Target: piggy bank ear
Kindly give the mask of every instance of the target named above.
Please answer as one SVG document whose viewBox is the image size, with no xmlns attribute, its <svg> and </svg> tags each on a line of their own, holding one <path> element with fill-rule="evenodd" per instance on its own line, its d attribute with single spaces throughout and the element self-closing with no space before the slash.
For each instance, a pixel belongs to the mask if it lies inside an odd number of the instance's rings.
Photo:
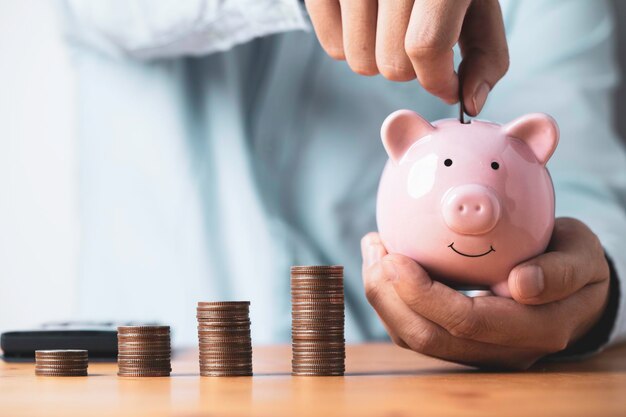
<svg viewBox="0 0 626 417">
<path fill-rule="evenodd" d="M 507 136 L 513 137 L 521 140 L 527 144 L 541 164 L 545 165 L 555 150 L 559 139 L 559 131 L 558 126 L 555 120 L 547 114 L 539 113 L 533 113 L 518 118 L 507 124 L 503 127 Z"/>
<path fill-rule="evenodd" d="M 381 136 L 384 147 L 393 162 L 398 163 L 410 147 L 417 141 L 433 132 L 435 128 L 418 114 L 409 110 L 398 110 L 388 116 L 383 123 L 381 130 Z"/>
</svg>

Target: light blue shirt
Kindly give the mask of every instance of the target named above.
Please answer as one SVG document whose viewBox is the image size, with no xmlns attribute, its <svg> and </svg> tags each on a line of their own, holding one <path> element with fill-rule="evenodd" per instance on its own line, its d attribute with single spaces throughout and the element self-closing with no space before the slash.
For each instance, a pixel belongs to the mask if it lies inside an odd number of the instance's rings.
<svg viewBox="0 0 626 417">
<path fill-rule="evenodd" d="M 456 115 L 458 110 L 429 95 L 415 82 L 394 83 L 379 77 L 369 78 L 353 74 L 345 63 L 333 61 L 323 53 L 312 31 L 294 31 L 245 42 L 252 37 L 304 26 L 289 8 L 282 22 L 279 15 L 256 25 L 254 33 L 237 32 L 237 13 L 230 22 L 237 39 L 227 43 L 227 34 L 198 11 L 206 1 L 184 2 L 185 7 L 157 11 L 164 3 L 136 1 L 116 4 L 121 24 L 107 26 L 106 5 L 86 13 L 77 1 L 66 1 L 64 10 L 78 78 L 78 127 L 80 167 L 80 314 L 84 319 L 157 320 L 173 325 L 178 343 L 193 344 L 195 337 L 195 303 L 200 300 L 251 299 L 254 343 L 288 341 L 290 336 L 289 266 L 295 264 L 341 264 L 345 266 L 347 341 L 386 337 L 384 331 L 362 289 L 359 239 L 375 228 L 375 197 L 380 174 L 387 158 L 378 136 L 381 123 L 388 114 L 401 107 L 415 110 L 431 121 Z M 619 79 L 613 54 L 613 24 L 609 6 L 602 1 L 574 0 L 502 1 L 511 58 L 510 71 L 491 94 L 480 118 L 504 123 L 528 112 L 546 112 L 555 117 L 561 128 L 561 142 L 549 165 L 556 189 L 557 215 L 577 217 L 598 234 L 621 279 L 626 281 L 626 154 L 613 129 L 611 94 Z M 612 342 L 626 336 L 626 308 L 621 300 Z M 123 28 L 146 27 L 138 42 Z M 159 18 L 157 26 L 146 25 L 142 10 Z M 135 13 L 125 16 L 123 4 L 133 4 Z"/>
</svg>

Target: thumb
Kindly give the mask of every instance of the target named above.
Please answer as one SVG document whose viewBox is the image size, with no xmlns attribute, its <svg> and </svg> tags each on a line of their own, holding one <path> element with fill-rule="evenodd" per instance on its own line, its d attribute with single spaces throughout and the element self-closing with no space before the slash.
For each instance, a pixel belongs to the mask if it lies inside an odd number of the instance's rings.
<svg viewBox="0 0 626 417">
<path fill-rule="evenodd" d="M 523 304 L 530 304 L 534 305 L 543 304 L 564 299 L 573 294 L 589 283 L 601 281 L 603 277 L 597 273 L 592 262 L 584 257 L 576 257 L 564 252 L 548 252 L 518 266 L 513 269 L 509 275 L 508 282 L 510 292 L 514 299 Z"/>
<path fill-rule="evenodd" d="M 608 279 L 609 275 L 608 263 L 604 255 L 604 251 L 597 237 L 588 227 L 578 220 L 567 218 L 556 218 L 553 235 L 549 246 L 552 250 L 516 266 L 509 275 L 508 280 L 509 289 L 514 299 L 522 304 L 543 304 L 564 299 L 576 292 L 586 285 Z"/>
</svg>

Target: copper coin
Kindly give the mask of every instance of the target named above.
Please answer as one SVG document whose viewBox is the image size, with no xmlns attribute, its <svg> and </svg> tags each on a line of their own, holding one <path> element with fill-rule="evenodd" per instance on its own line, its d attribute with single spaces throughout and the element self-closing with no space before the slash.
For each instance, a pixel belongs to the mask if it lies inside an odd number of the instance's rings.
<svg viewBox="0 0 626 417">
<path fill-rule="evenodd" d="M 327 271 L 343 271 L 344 267 L 341 265 L 295 265 L 290 268 L 292 273 L 296 272 L 297 273 L 301 273 L 307 271 L 312 271 L 316 272 L 322 271 L 326 272 Z"/>
<path fill-rule="evenodd" d="M 297 344 L 293 344 L 291 349 L 295 352 L 339 352 L 337 351 L 345 352 L 345 345 L 342 343 L 338 343 L 333 345 L 325 344 L 303 345 Z"/>
<path fill-rule="evenodd" d="M 243 363 L 252 363 L 252 355 L 245 355 L 243 356 L 235 356 L 229 357 L 231 356 L 219 357 L 209 357 L 199 356 L 199 362 L 204 363 L 232 364 L 234 363 L 238 364 Z"/>
<path fill-rule="evenodd" d="M 161 355 L 170 354 L 173 352 L 169 347 L 165 348 L 166 347 L 158 349 L 130 349 L 126 348 L 122 349 L 118 349 L 118 354 L 139 355 Z"/>
<path fill-rule="evenodd" d="M 235 371 L 226 371 L 222 372 L 212 371 L 202 371 L 201 370 L 200 375 L 204 377 L 236 377 L 249 376 L 253 376 L 252 370 L 247 370 L 239 372 Z"/>
<path fill-rule="evenodd" d="M 290 293 L 294 297 L 301 295 L 305 296 L 308 295 L 317 295 L 328 296 L 332 295 L 335 296 L 344 296 L 344 288 L 335 288 L 313 287 L 310 288 L 306 287 L 292 287 Z"/>
<path fill-rule="evenodd" d="M 132 363 L 166 363 L 171 361 L 171 357 L 167 356 L 159 357 L 118 357 L 116 362 L 125 364 Z"/>
<path fill-rule="evenodd" d="M 228 349 L 221 350 L 215 349 L 204 349 L 200 350 L 199 355 L 202 356 L 221 356 L 244 355 L 252 355 L 252 349 L 247 349 L 238 349 L 234 350 Z"/>
<path fill-rule="evenodd" d="M 43 371 L 36 370 L 35 373 L 38 376 L 62 377 L 79 376 L 88 376 L 88 374 L 87 370 L 75 371 L 69 372 L 61 371 L 63 372 Z"/>
<path fill-rule="evenodd" d="M 149 356 L 156 355 L 158 356 L 171 355 L 172 352 L 171 349 L 148 350 L 137 349 L 118 349 L 118 355 L 130 355 Z"/>
<path fill-rule="evenodd" d="M 345 317 L 321 316 L 292 316 L 292 324 L 298 324 L 302 325 L 309 324 L 318 324 L 323 325 L 321 324 L 336 325 L 344 325 L 345 321 Z"/>
<path fill-rule="evenodd" d="M 246 345 L 233 346 L 213 345 L 201 345 L 201 352 L 205 353 L 212 352 L 245 352 L 252 351 L 251 345 L 250 344 Z"/>
<path fill-rule="evenodd" d="M 345 367 L 345 358 L 329 359 L 319 359 L 311 358 L 307 359 L 301 358 L 292 358 L 292 366 L 301 368 L 308 367 L 323 367 L 327 368 L 332 367 Z"/>
<path fill-rule="evenodd" d="M 143 334 L 139 333 L 131 334 L 130 333 L 126 334 L 118 333 L 117 338 L 118 340 L 131 341 L 151 342 L 158 341 L 166 341 L 171 339 L 169 334 Z"/>
<path fill-rule="evenodd" d="M 340 319 L 341 320 L 307 319 L 309 320 L 301 319 L 292 319 L 291 323 L 293 327 L 305 327 L 309 326 L 316 327 L 323 327 L 329 329 L 335 327 L 340 327 L 343 329 L 344 325 L 344 321 Z"/>
<path fill-rule="evenodd" d="M 118 358 L 128 359 L 132 359 L 155 358 L 168 358 L 172 357 L 170 352 L 148 353 L 128 353 L 126 352 L 122 353 L 118 352 Z"/>
<path fill-rule="evenodd" d="M 217 343 L 203 342 L 199 342 L 199 346 L 205 351 L 231 351 L 252 350 L 251 342 L 243 343 Z"/>
<path fill-rule="evenodd" d="M 148 371 L 144 372 L 138 371 L 120 372 L 119 371 L 117 375 L 120 377 L 166 377 L 170 376 L 171 371 L 164 371 L 159 370 L 155 371 Z"/>
<path fill-rule="evenodd" d="M 236 333 L 234 334 L 243 333 L 250 333 L 250 327 L 233 328 L 227 327 L 226 328 L 222 327 L 215 327 L 198 325 L 197 328 L 199 333 Z"/>
<path fill-rule="evenodd" d="M 291 290 L 301 290 L 308 289 L 317 291 L 330 290 L 344 290 L 344 283 L 343 278 L 326 278 L 328 277 L 321 278 L 317 277 L 305 278 L 292 278 L 290 282 L 290 286 Z"/>
<path fill-rule="evenodd" d="M 319 309 L 330 308 L 338 310 L 343 306 L 345 300 L 343 299 L 322 300 L 309 298 L 308 299 L 300 298 L 302 299 L 293 300 L 291 301 L 292 309 L 299 310 L 304 309 L 321 310 Z"/>
<path fill-rule="evenodd" d="M 250 312 L 248 308 L 242 309 L 208 309 L 196 308 L 196 315 L 209 315 L 218 317 L 225 316 L 249 316 Z"/>
<path fill-rule="evenodd" d="M 338 376 L 344 376 L 344 372 L 343 371 L 329 372 L 310 372 L 302 371 L 298 372 L 293 370 L 292 375 L 293 376 L 306 376 L 311 377 L 309 376 L 317 377 Z"/>
<path fill-rule="evenodd" d="M 292 335 L 303 336 L 313 336 L 336 337 L 338 336 L 343 337 L 343 329 L 338 329 L 316 328 L 302 329 L 295 327 L 297 328 L 292 328 Z"/>
<path fill-rule="evenodd" d="M 246 328 L 244 329 L 250 328 L 251 324 L 249 320 L 245 321 L 240 321 L 208 320 L 198 321 L 199 326 L 206 328 L 221 328 L 225 327 L 230 328 Z"/>
<path fill-rule="evenodd" d="M 202 323 L 214 321 L 242 322 L 250 322 L 250 315 L 237 315 L 239 316 L 230 315 L 196 314 L 196 318 L 198 323 Z"/>
<path fill-rule="evenodd" d="M 204 339 L 199 339 L 198 343 L 200 347 L 209 348 L 234 348 L 251 347 L 251 343 L 250 339 L 232 340 L 226 340 Z"/>
<path fill-rule="evenodd" d="M 311 364 L 302 364 L 294 361 L 292 364 L 292 370 L 295 371 L 341 371 L 345 370 L 345 366 L 343 363 Z"/>
<path fill-rule="evenodd" d="M 292 353 L 317 353 L 334 352 L 338 353 L 341 352 L 345 352 L 345 347 L 338 347 L 318 346 L 314 348 L 309 347 L 305 348 L 292 347 Z"/>
<path fill-rule="evenodd" d="M 88 350 L 35 350 L 35 358 L 64 358 L 69 357 L 74 358 L 76 357 L 83 358 L 88 356 Z"/>
<path fill-rule="evenodd" d="M 338 367 L 334 368 L 300 368 L 292 367 L 292 373 L 304 374 L 305 373 L 313 373 L 319 375 L 323 375 L 341 373 L 342 375 L 345 371 L 345 368 Z"/>
<path fill-rule="evenodd" d="M 312 342 L 321 345 L 329 345 L 330 343 L 337 344 L 341 343 L 345 343 L 345 340 L 341 336 L 336 336 L 324 337 L 320 335 L 300 335 L 292 333 L 292 344 L 296 345 L 304 342 L 308 343 Z"/>
<path fill-rule="evenodd" d="M 244 361 L 249 362 L 252 360 L 252 353 L 247 354 L 225 355 L 199 355 L 199 361 L 226 362 L 234 362 L 232 361 L 240 362 Z"/>
<path fill-rule="evenodd" d="M 199 335 L 197 340 L 201 343 L 213 344 L 218 345 L 234 345 L 251 344 L 251 336 L 229 336 L 231 335 L 223 336 L 213 336 Z"/>
<path fill-rule="evenodd" d="M 340 316 L 334 316 L 330 315 L 324 316 L 319 315 L 317 316 L 308 316 L 292 315 L 292 323 L 319 323 L 338 324 L 342 324 L 345 322 L 345 318 Z"/>
<path fill-rule="evenodd" d="M 87 367 L 89 366 L 59 366 L 41 365 L 37 365 L 36 364 L 35 369 L 41 370 L 58 371 L 83 371 L 89 368 Z"/>
<path fill-rule="evenodd" d="M 86 358 L 35 358 L 36 363 L 87 363 L 90 361 Z"/>
<path fill-rule="evenodd" d="M 226 332 L 214 331 L 210 331 L 198 330 L 198 339 L 217 340 L 231 340 L 235 341 L 244 340 L 251 340 L 251 336 L 250 331 L 244 332 L 231 332 L 233 331 Z"/>
<path fill-rule="evenodd" d="M 319 357 L 323 358 L 330 357 L 328 358 L 335 357 L 345 357 L 345 350 L 336 350 L 332 351 L 328 350 L 324 351 L 325 350 L 309 351 L 298 351 L 292 350 L 292 356 L 300 358 L 308 358 Z"/>
<path fill-rule="evenodd" d="M 309 323 L 307 324 L 299 324 L 294 322 L 292 325 L 292 334 L 307 334 L 304 332 L 314 332 L 325 335 L 329 334 L 338 335 L 343 335 L 344 329 L 344 325 L 342 324 L 332 325 L 324 323 L 318 324 Z"/>
<path fill-rule="evenodd" d="M 199 361 L 199 367 L 203 370 L 215 370 L 222 371 L 228 369 L 236 370 L 251 369 L 252 367 L 252 361 L 248 360 L 243 360 L 239 361 L 220 362 L 216 361 Z"/>
<path fill-rule="evenodd" d="M 305 291 L 301 292 L 291 292 L 291 302 L 317 302 L 319 303 L 334 302 L 337 300 L 345 300 L 344 294 L 341 292 L 323 292 L 325 293 L 318 292 Z"/>
<path fill-rule="evenodd" d="M 328 308 L 321 309 L 319 308 L 314 308 L 303 306 L 299 306 L 296 308 L 292 308 L 291 315 L 298 317 L 328 317 L 341 318 L 345 317 L 344 304 L 327 306 Z"/>
<path fill-rule="evenodd" d="M 198 356 L 200 358 L 210 358 L 214 359 L 225 358 L 225 359 L 230 358 L 251 358 L 253 351 L 225 352 L 218 352 L 212 351 L 210 352 L 200 352 Z"/>
<path fill-rule="evenodd" d="M 117 330 L 119 334 L 120 333 L 146 333 L 155 334 L 170 333 L 170 326 L 156 325 L 135 325 L 133 326 L 118 326 Z"/>
<path fill-rule="evenodd" d="M 214 302 L 197 302 L 197 308 L 206 309 L 217 309 L 240 308 L 248 308 L 250 305 L 250 301 L 218 301 Z"/>
<path fill-rule="evenodd" d="M 293 274 L 293 272 L 290 276 L 291 282 L 310 281 L 320 281 L 339 282 L 343 282 L 343 278 L 344 278 L 342 273 L 307 273 L 299 273 Z"/>
<path fill-rule="evenodd" d="M 331 304 L 344 304 L 345 300 L 343 297 L 334 297 L 336 296 L 328 297 L 323 296 L 307 295 L 309 296 L 292 297 L 291 301 L 292 305 L 299 306 L 307 305 L 314 306 L 325 306 Z"/>
<path fill-rule="evenodd" d="M 343 362 L 314 363 L 301 363 L 296 361 L 292 361 L 291 366 L 291 370 L 308 371 L 339 370 L 344 370 L 345 366 Z"/>
<path fill-rule="evenodd" d="M 132 357 L 134 358 L 122 357 L 118 357 L 118 363 L 169 363 L 171 359 L 169 356 L 165 357 L 148 357 L 140 358 Z"/>
<path fill-rule="evenodd" d="M 122 371 L 125 370 L 131 370 L 135 371 L 140 370 L 144 371 L 157 370 L 168 370 L 171 368 L 171 364 L 168 362 L 166 363 L 118 363 L 118 370 Z"/>
<path fill-rule="evenodd" d="M 229 306 L 219 305 L 221 306 L 208 306 L 198 305 L 196 308 L 196 312 L 204 312 L 218 314 L 247 314 L 250 310 L 249 305 Z"/>
</svg>

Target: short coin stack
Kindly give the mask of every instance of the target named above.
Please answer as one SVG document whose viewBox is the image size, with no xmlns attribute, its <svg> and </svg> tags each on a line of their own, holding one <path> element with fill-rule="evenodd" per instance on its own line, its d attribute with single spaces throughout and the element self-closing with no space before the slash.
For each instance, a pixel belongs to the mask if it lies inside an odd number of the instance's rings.
<svg viewBox="0 0 626 417">
<path fill-rule="evenodd" d="M 35 369 L 36 376 L 87 376 L 88 362 L 88 354 L 87 350 L 36 350 L 35 355 L 36 364 Z"/>
<path fill-rule="evenodd" d="M 292 322 L 292 374 L 303 376 L 339 376 L 344 374 L 345 370 L 344 309 L 343 274 L 343 266 L 292 266 L 291 271 Z"/>
<path fill-rule="evenodd" d="M 170 330 L 169 326 L 138 326 L 118 326 L 118 376 L 127 377 L 152 377 L 169 376 L 171 371 L 171 351 Z"/>
<path fill-rule="evenodd" d="M 225 301 L 223 302 L 198 302 L 197 309 L 200 375 L 205 376 L 252 376 L 252 353 L 249 311 L 250 301 Z"/>
</svg>

